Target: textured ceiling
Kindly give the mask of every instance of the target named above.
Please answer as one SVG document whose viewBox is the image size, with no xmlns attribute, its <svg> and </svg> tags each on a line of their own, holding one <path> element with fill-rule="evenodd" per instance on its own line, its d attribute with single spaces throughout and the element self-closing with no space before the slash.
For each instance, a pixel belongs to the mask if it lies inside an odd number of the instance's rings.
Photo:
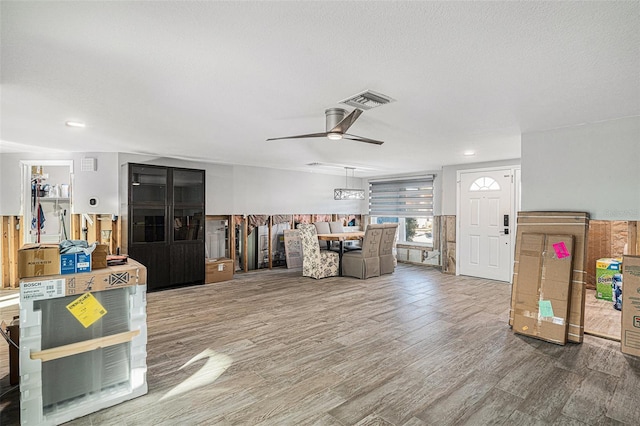
<svg viewBox="0 0 640 426">
<path fill-rule="evenodd" d="M 1 2 L 1 146 L 3 151 L 47 150 L 140 152 L 221 163 L 309 170 L 308 162 L 357 167 L 358 177 L 434 169 L 450 164 L 519 158 L 521 133 L 582 124 L 640 114 L 640 2 L 100 2 Z M 266 138 L 324 131 L 324 108 L 340 106 L 338 101 L 368 88 L 396 98 L 397 102 L 364 112 L 348 133 L 386 141 L 382 146 L 320 138 L 265 142 Z M 85 121 L 84 130 L 64 127 L 65 120 Z M 341 174 L 343 170 L 318 168 L 323 172 Z M 475 150 L 475 157 L 463 157 L 465 150 Z"/>
</svg>

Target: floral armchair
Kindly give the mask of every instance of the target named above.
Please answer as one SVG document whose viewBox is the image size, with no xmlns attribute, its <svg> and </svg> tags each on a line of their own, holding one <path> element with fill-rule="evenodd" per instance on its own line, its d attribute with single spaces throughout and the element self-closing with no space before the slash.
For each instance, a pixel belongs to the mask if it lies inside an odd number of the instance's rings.
<svg viewBox="0 0 640 426">
<path fill-rule="evenodd" d="M 316 226 L 308 224 L 300 224 L 298 227 L 302 244 L 303 258 L 303 275 L 317 279 L 339 275 L 339 254 L 335 252 L 331 251 L 320 250 L 318 243 Z"/>
</svg>

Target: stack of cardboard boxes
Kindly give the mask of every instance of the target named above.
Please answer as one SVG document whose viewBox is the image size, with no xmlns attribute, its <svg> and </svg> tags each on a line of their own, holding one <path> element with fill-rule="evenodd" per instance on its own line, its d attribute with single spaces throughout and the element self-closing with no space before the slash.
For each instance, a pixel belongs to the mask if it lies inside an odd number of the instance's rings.
<svg viewBox="0 0 640 426">
<path fill-rule="evenodd" d="M 543 339 L 554 343 L 565 344 L 567 340 L 567 334 L 569 322 L 569 298 L 572 274 L 573 248 L 573 235 L 552 235 L 528 233 L 523 233 L 518 248 L 518 283 L 515 293 L 514 317 L 513 328 L 518 333 Z"/>
<path fill-rule="evenodd" d="M 623 261 L 622 309 L 621 336 L 621 348 L 622 352 L 630 355 L 640 356 L 640 256 L 624 256 Z"/>
<path fill-rule="evenodd" d="M 583 341 L 584 329 L 584 310 L 586 271 L 586 255 L 589 218 L 588 213 L 574 212 L 518 212 L 516 249 L 509 325 L 514 326 L 514 331 L 560 344 L 567 341 L 579 343 Z M 566 325 L 566 337 L 561 336 L 563 332 L 559 327 L 563 321 Z M 534 327 L 524 322 L 526 317 L 528 322 L 535 322 Z M 516 316 L 520 316 L 517 325 L 515 321 Z M 568 308 L 568 315 L 563 314 Z"/>
<path fill-rule="evenodd" d="M 107 258 L 108 246 L 104 244 L 97 244 L 92 253 L 88 254 L 83 252 L 77 253 L 69 253 L 61 254 L 59 250 L 59 245 L 52 243 L 36 243 L 32 244 L 25 244 L 18 252 L 18 275 L 20 279 L 25 278 L 49 275 L 63 275 L 89 272 L 95 269 L 107 268 Z"/>
<path fill-rule="evenodd" d="M 585 213 L 563 212 L 519 212 L 518 219 L 510 322 L 515 332 L 559 344 L 570 342 L 579 343 L 583 341 L 584 327 L 584 317 L 586 244 L 589 216 Z M 622 296 L 621 351 L 629 355 L 640 356 L 640 256 L 626 256 L 622 259 L 599 259 L 598 266 L 601 284 L 598 297 L 612 300 L 611 289 L 612 277 L 622 272 Z"/>
</svg>

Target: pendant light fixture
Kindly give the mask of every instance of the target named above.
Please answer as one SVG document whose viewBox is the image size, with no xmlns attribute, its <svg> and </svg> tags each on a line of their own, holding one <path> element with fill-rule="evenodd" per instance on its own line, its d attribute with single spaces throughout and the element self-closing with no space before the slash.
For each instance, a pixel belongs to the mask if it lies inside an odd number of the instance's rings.
<svg viewBox="0 0 640 426">
<path fill-rule="evenodd" d="M 345 188 L 338 188 L 334 189 L 334 200 L 364 200 L 365 196 L 364 189 L 348 189 L 348 171 L 351 170 L 352 172 L 352 180 L 355 172 L 355 168 L 351 167 L 345 167 Z"/>
</svg>

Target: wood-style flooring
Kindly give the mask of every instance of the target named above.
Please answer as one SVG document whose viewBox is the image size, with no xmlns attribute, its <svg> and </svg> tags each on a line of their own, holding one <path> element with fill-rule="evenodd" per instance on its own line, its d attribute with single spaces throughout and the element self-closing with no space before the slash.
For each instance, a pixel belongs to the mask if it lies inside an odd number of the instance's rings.
<svg viewBox="0 0 640 426">
<path fill-rule="evenodd" d="M 621 312 L 613 308 L 613 302 L 599 299 L 595 297 L 595 290 L 587 289 L 585 303 L 585 332 L 619 341 L 621 336 Z"/>
<path fill-rule="evenodd" d="M 148 394 L 68 423 L 74 425 L 538 425 L 640 425 L 640 359 L 622 355 L 617 342 L 586 335 L 584 343 L 561 346 L 514 334 L 507 324 L 511 287 L 506 283 L 443 274 L 437 269 L 400 264 L 394 274 L 366 280 L 336 277 L 319 280 L 301 277 L 299 271 L 281 269 L 236 275 L 233 281 L 148 294 Z M 2 397 L 0 419 L 2 425 L 19 425 L 19 393 L 15 389 Z M 5 353 L 1 354 L 0 389 L 9 389 Z M 9 310 L 2 310 L 2 318 L 9 318 Z"/>
</svg>

